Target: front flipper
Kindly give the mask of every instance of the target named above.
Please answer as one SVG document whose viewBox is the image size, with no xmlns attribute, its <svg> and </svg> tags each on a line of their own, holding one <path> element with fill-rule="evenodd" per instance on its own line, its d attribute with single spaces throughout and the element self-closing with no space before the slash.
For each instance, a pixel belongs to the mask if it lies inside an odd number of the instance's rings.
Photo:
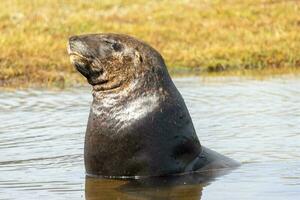
<svg viewBox="0 0 300 200">
<path fill-rule="evenodd" d="M 216 152 L 203 146 L 202 147 L 202 151 L 185 169 L 186 172 L 191 171 L 195 171 L 199 172 L 204 171 L 215 170 L 227 168 L 234 168 L 239 166 L 240 164 L 234 160 L 230 158 Z"/>
</svg>

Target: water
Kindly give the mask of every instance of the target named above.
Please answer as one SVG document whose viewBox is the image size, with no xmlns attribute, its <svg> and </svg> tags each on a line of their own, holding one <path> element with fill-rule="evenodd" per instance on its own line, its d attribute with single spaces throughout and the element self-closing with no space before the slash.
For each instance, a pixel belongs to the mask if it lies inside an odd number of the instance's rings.
<svg viewBox="0 0 300 200">
<path fill-rule="evenodd" d="M 224 78 L 211 78 L 207 79 L 193 78 L 182 78 L 174 80 L 184 98 L 192 116 L 195 128 L 202 144 L 242 163 L 241 167 L 227 174 L 193 184 L 164 184 L 164 181 L 158 181 L 146 186 L 142 184 L 123 181 L 91 179 L 85 177 L 83 162 L 83 147 L 84 135 L 91 99 L 90 88 L 76 88 L 60 91 L 44 91 L 34 90 L 0 93 L 0 199 L 126 199 L 203 199 L 207 200 L 228 199 L 299 199 L 300 191 L 300 78 L 283 78 L 269 79 L 261 81 L 248 79 Z"/>
</svg>

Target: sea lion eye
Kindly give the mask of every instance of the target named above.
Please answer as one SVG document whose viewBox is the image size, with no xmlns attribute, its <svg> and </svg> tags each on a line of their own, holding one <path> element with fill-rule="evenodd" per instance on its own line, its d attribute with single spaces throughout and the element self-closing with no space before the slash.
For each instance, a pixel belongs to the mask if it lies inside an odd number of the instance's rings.
<svg viewBox="0 0 300 200">
<path fill-rule="evenodd" d="M 113 49 L 116 51 L 121 51 L 122 49 L 122 45 L 118 43 L 113 43 L 115 44 L 112 44 Z"/>
</svg>

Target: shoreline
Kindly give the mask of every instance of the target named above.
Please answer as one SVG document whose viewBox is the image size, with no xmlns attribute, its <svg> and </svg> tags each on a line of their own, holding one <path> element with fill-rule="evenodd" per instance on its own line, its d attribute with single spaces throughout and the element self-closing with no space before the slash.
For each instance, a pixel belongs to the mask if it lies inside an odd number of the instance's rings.
<svg viewBox="0 0 300 200">
<path fill-rule="evenodd" d="M 0 80 L 0 90 L 13 90 L 36 89 L 64 89 L 81 86 L 87 85 L 86 80 L 76 72 L 50 72 L 51 76 L 47 76 L 46 74 L 37 78 L 28 76 L 17 76 L 10 78 L 6 80 Z M 167 69 L 172 78 L 191 77 L 211 78 L 212 77 L 226 77 L 249 78 L 262 80 L 277 77 L 283 77 L 300 76 L 300 67 L 291 67 L 273 68 L 242 70 L 231 70 L 219 71 L 213 72 L 203 71 L 198 68 L 180 67 L 172 67 Z M 57 77 L 54 76 L 57 75 Z"/>
</svg>

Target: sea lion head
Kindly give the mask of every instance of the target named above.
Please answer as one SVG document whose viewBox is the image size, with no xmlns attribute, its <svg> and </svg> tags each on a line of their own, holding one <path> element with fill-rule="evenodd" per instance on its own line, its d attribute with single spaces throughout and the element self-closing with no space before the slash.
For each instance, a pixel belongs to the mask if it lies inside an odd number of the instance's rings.
<svg viewBox="0 0 300 200">
<path fill-rule="evenodd" d="M 71 61 L 75 67 L 87 80 L 93 87 L 94 91 L 109 91 L 116 90 L 119 88 L 124 88 L 135 82 L 142 81 L 144 82 L 139 85 L 145 86 L 150 83 L 157 82 L 157 80 L 162 78 L 161 76 L 167 73 L 163 59 L 157 51 L 145 43 L 134 38 L 126 35 L 108 33 L 106 34 L 89 34 L 76 36 L 72 36 L 69 38 L 68 51 Z"/>
</svg>

